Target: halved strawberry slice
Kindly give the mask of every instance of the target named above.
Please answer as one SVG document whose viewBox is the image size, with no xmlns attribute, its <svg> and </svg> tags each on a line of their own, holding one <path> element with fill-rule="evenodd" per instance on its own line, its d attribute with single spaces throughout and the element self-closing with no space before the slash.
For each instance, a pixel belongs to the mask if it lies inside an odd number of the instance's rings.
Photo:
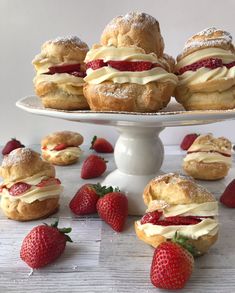
<svg viewBox="0 0 235 293">
<path fill-rule="evenodd" d="M 162 212 L 160 211 L 153 211 L 155 212 L 150 212 L 146 214 L 141 218 L 140 222 L 142 225 L 148 223 L 157 224 L 157 223 L 162 215 Z"/>
<path fill-rule="evenodd" d="M 197 224 L 202 221 L 201 220 L 200 218 L 192 216 L 184 216 L 186 217 L 180 216 L 175 216 L 171 217 L 167 217 L 163 220 L 158 221 L 156 224 L 157 225 L 167 226 L 176 225 L 192 225 Z"/>
<path fill-rule="evenodd" d="M 95 70 L 105 66 L 107 66 L 107 62 L 106 64 L 102 59 L 99 59 L 91 61 L 87 63 L 86 62 L 86 67 L 87 69 L 92 68 L 90 69 Z"/>
<path fill-rule="evenodd" d="M 79 72 L 80 70 L 80 66 L 81 68 L 80 64 L 63 64 L 65 65 L 52 66 L 47 69 L 49 69 L 49 73 L 51 74 L 60 73 L 68 73 L 72 72 L 77 71 Z"/>
<path fill-rule="evenodd" d="M 220 67 L 224 66 L 223 65 L 222 59 L 216 58 L 210 58 L 202 60 L 193 63 L 189 65 L 183 67 L 179 69 L 178 74 L 180 74 L 180 75 L 187 71 L 195 71 L 200 68 L 205 67 L 205 68 L 214 69 Z"/>
<path fill-rule="evenodd" d="M 70 72 L 69 74 L 74 76 L 84 78 L 86 76 L 86 72 L 82 71 L 84 72 L 80 72 L 74 71 L 75 72 Z"/>
<path fill-rule="evenodd" d="M 227 64 L 224 64 L 228 69 L 233 68 L 231 67 L 235 66 L 235 61 L 232 62 Z"/>
<path fill-rule="evenodd" d="M 35 186 L 39 187 L 43 187 L 53 185 L 60 185 L 61 183 L 61 181 L 57 178 L 47 178 L 49 179 L 44 179 L 39 183 Z"/>
<path fill-rule="evenodd" d="M 141 61 L 107 61 L 108 65 L 120 71 L 143 71 L 150 70 L 152 67 L 153 69 L 153 64 L 151 62 Z"/>
<path fill-rule="evenodd" d="M 53 150 L 58 151 L 65 149 L 69 146 L 68 145 L 64 143 L 62 143 L 58 145 L 53 148 Z"/>
<path fill-rule="evenodd" d="M 27 190 L 31 188 L 31 185 L 23 182 L 18 182 L 16 183 L 10 187 L 9 192 L 10 195 L 15 196 L 21 195 L 21 194 L 26 192 Z"/>
</svg>

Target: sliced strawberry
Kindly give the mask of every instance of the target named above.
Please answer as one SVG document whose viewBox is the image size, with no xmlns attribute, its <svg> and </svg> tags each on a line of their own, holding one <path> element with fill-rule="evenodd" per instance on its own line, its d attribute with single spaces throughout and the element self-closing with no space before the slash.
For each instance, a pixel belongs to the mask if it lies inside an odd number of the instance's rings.
<svg viewBox="0 0 235 293">
<path fill-rule="evenodd" d="M 61 181 L 57 178 L 47 178 L 49 179 L 44 179 L 39 183 L 35 186 L 39 187 L 43 187 L 53 185 L 60 185 L 61 183 Z"/>
<path fill-rule="evenodd" d="M 188 150 L 193 143 L 199 135 L 195 133 L 191 133 L 191 134 L 186 135 L 183 139 L 180 145 L 181 149 L 186 150 Z"/>
<path fill-rule="evenodd" d="M 58 151 L 65 149 L 69 146 L 68 145 L 64 143 L 62 143 L 58 145 L 53 148 L 53 150 Z"/>
<path fill-rule="evenodd" d="M 23 182 L 19 182 L 17 183 L 16 183 L 12 186 L 10 187 L 9 192 L 10 195 L 15 196 L 22 195 L 20 194 L 24 193 L 31 188 L 31 185 Z"/>
<path fill-rule="evenodd" d="M 63 65 L 54 66 L 47 68 L 49 69 L 49 73 L 51 74 L 60 73 L 67 73 L 76 71 L 80 72 L 80 69 L 81 65 L 79 64 L 65 64 Z"/>
<path fill-rule="evenodd" d="M 201 60 L 191 64 L 183 67 L 179 69 L 178 74 L 180 75 L 187 71 L 194 71 L 198 70 L 198 69 L 203 67 L 211 69 L 216 69 L 214 68 L 222 67 L 223 66 L 222 59 L 216 58 L 209 58 L 207 59 Z"/>
<path fill-rule="evenodd" d="M 157 223 L 162 215 L 162 212 L 160 211 L 153 211 L 155 212 L 150 212 L 146 214 L 141 218 L 140 222 L 142 225 L 148 223 L 157 224 Z"/>
<path fill-rule="evenodd" d="M 232 62 L 227 64 L 224 64 L 224 66 L 225 66 L 229 69 L 233 67 L 234 65 L 235 67 L 235 61 Z"/>
<path fill-rule="evenodd" d="M 158 221 L 156 224 L 157 225 L 165 226 L 178 225 L 192 225 L 197 224 L 202 221 L 201 220 L 201 219 L 196 217 L 190 216 L 184 216 L 186 217 L 180 216 L 176 216 L 172 217 L 167 217 L 163 220 Z"/>
<path fill-rule="evenodd" d="M 81 72 L 73 71 L 75 72 L 70 72 L 69 74 L 74 76 L 84 78 L 86 76 L 86 72 Z"/>
<path fill-rule="evenodd" d="M 99 59 L 91 61 L 87 63 L 86 64 L 86 68 L 88 69 L 90 68 L 94 70 L 98 69 L 102 67 L 107 66 L 107 62 L 106 64 L 102 59 Z"/>
<path fill-rule="evenodd" d="M 151 62 L 139 61 L 107 61 L 108 65 L 120 71 L 143 71 L 150 70 L 152 67 L 153 69 L 153 64 Z"/>
</svg>

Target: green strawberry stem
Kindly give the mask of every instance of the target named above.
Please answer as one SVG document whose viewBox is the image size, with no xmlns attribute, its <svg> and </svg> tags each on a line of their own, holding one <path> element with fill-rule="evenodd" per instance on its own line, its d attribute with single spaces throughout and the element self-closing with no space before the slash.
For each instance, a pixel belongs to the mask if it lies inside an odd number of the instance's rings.
<svg viewBox="0 0 235 293">
<path fill-rule="evenodd" d="M 52 227 L 58 229 L 59 232 L 63 234 L 64 234 L 64 235 L 66 239 L 66 241 L 71 242 L 73 242 L 69 235 L 65 235 L 71 232 L 72 230 L 72 228 L 71 227 L 65 228 L 58 228 L 59 219 L 57 219 L 54 223 L 50 225 Z M 47 226 L 49 225 L 47 223 L 43 223 Z"/>
<path fill-rule="evenodd" d="M 113 192 L 120 192 L 119 188 L 117 187 L 113 188 L 112 186 L 103 186 L 99 183 L 95 184 L 92 185 L 96 192 L 99 197 L 103 197 L 106 194 Z"/>
<path fill-rule="evenodd" d="M 97 138 L 97 136 L 94 136 L 91 142 L 90 150 L 91 149 L 93 149 L 93 146 Z"/>
<path fill-rule="evenodd" d="M 180 245 L 189 252 L 195 257 L 200 255 L 200 252 L 189 242 L 189 238 L 186 237 L 181 235 L 176 231 L 176 232 L 172 240 L 172 242 L 176 243 Z"/>
</svg>

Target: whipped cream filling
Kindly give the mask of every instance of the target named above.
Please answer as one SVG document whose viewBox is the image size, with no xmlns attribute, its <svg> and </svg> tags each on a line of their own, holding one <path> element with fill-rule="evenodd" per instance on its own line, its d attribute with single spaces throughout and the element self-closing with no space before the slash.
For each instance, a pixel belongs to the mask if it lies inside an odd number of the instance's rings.
<svg viewBox="0 0 235 293">
<path fill-rule="evenodd" d="M 193 160 L 198 162 L 211 163 L 223 163 L 229 166 L 231 166 L 232 162 L 232 158 L 230 157 L 228 157 L 216 152 L 202 152 L 198 151 L 200 152 L 191 153 L 187 154 L 185 158 L 184 157 L 184 162 L 192 161 Z"/>
<path fill-rule="evenodd" d="M 161 235 L 168 239 L 170 239 L 174 237 L 176 231 L 180 234 L 186 237 L 193 239 L 197 239 L 202 236 L 207 235 L 214 235 L 218 232 L 219 226 L 217 220 L 208 218 L 206 218 L 197 224 L 193 225 L 178 225 L 166 226 L 154 225 L 150 223 L 148 223 L 141 225 L 140 221 L 137 221 L 137 225 L 139 230 L 143 231 L 149 237 L 156 235 Z"/>
<path fill-rule="evenodd" d="M 52 185 L 43 187 L 39 187 L 33 186 L 31 188 L 21 195 L 15 196 L 10 195 L 8 190 L 5 187 L 0 194 L 4 200 L 5 197 L 11 201 L 13 201 L 20 200 L 26 203 L 31 203 L 37 200 L 42 201 L 46 199 L 59 197 L 60 194 L 63 189 L 64 188 L 60 185 L 55 184 L 57 185 Z"/>
<path fill-rule="evenodd" d="M 66 73 L 56 73 L 51 75 L 49 74 L 37 74 L 33 80 L 35 85 L 40 83 L 47 82 L 52 82 L 60 85 L 61 84 L 71 85 L 77 87 L 81 87 L 84 85 L 84 81 L 83 78 L 79 77 Z"/>
<path fill-rule="evenodd" d="M 63 156 L 72 157 L 76 157 L 78 158 L 81 154 L 82 152 L 80 148 L 78 147 L 66 147 L 68 148 L 59 151 L 46 149 L 47 150 L 42 149 L 43 152 L 53 158 Z"/>
<path fill-rule="evenodd" d="M 221 67 L 220 67 L 213 69 L 211 69 L 203 67 L 195 71 L 187 71 L 183 73 L 184 74 L 178 76 L 179 78 L 179 85 L 194 85 L 215 80 L 221 80 L 234 79 L 234 85 L 235 83 L 235 66 L 234 66 L 229 69 L 225 66 Z"/>
<path fill-rule="evenodd" d="M 211 58 L 215 58 L 222 59 L 222 62 L 225 64 L 231 63 L 231 62 L 235 61 L 235 54 L 232 52 L 231 51 L 218 48 L 208 48 L 204 49 L 198 50 L 188 55 L 181 60 L 177 63 L 175 68 L 177 72 L 180 68 L 181 68 L 194 63 L 201 60 Z"/>
<path fill-rule="evenodd" d="M 40 172 L 32 176 L 25 178 L 21 180 L 17 180 L 17 182 L 23 182 L 26 183 L 30 185 L 36 185 L 42 181 L 44 179 L 46 179 L 50 177 L 45 175 L 45 171 L 42 172 Z M 4 180 L 1 184 L 1 186 L 5 186 L 4 185 L 8 188 L 9 188 L 15 184 L 16 182 L 15 182 Z"/>
<path fill-rule="evenodd" d="M 163 65 L 159 59 L 156 54 L 152 53 L 148 54 L 146 54 L 144 50 L 140 48 L 134 47 L 117 47 L 119 48 L 112 46 L 105 47 L 107 46 L 103 46 L 96 48 L 92 48 L 87 54 L 85 60 L 86 63 L 90 61 L 100 59 L 104 60 L 104 62 L 111 61 L 146 61 Z"/>
<path fill-rule="evenodd" d="M 109 66 L 106 66 L 93 71 L 91 68 L 87 70 L 87 75 L 84 79 L 85 82 L 92 84 L 99 84 L 105 81 L 110 80 L 116 83 L 134 83 L 143 85 L 153 81 L 170 82 L 177 85 L 178 79 L 174 74 L 168 72 L 160 67 L 156 67 L 146 71 L 137 71 L 133 72 L 129 71 L 120 71 L 113 68 Z"/>
</svg>

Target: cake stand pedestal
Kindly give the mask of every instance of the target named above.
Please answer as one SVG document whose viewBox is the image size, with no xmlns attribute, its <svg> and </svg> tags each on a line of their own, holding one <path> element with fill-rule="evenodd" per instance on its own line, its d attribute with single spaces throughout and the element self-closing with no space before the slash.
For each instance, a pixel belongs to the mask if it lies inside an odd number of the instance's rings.
<svg viewBox="0 0 235 293">
<path fill-rule="evenodd" d="M 186 111 L 178 104 L 173 102 L 161 112 L 155 113 L 137 113 L 115 112 L 74 111 L 66 111 L 51 109 L 45 109 L 42 105 L 39 98 L 33 96 L 22 98 L 16 103 L 17 107 L 34 114 L 87 123 L 115 126 L 120 134 L 115 146 L 114 153 L 114 157 L 117 169 L 108 175 L 102 183 L 104 185 L 117 187 L 127 195 L 129 204 L 129 215 L 143 215 L 146 208 L 143 202 L 142 194 L 147 183 L 152 179 L 158 175 L 163 174 L 160 169 L 164 158 L 164 150 L 163 145 L 159 137 L 160 132 L 166 127 L 173 126 L 195 125 L 212 123 L 229 119 L 235 119 L 235 109 L 226 111 L 220 110 L 212 111 Z"/>
</svg>

